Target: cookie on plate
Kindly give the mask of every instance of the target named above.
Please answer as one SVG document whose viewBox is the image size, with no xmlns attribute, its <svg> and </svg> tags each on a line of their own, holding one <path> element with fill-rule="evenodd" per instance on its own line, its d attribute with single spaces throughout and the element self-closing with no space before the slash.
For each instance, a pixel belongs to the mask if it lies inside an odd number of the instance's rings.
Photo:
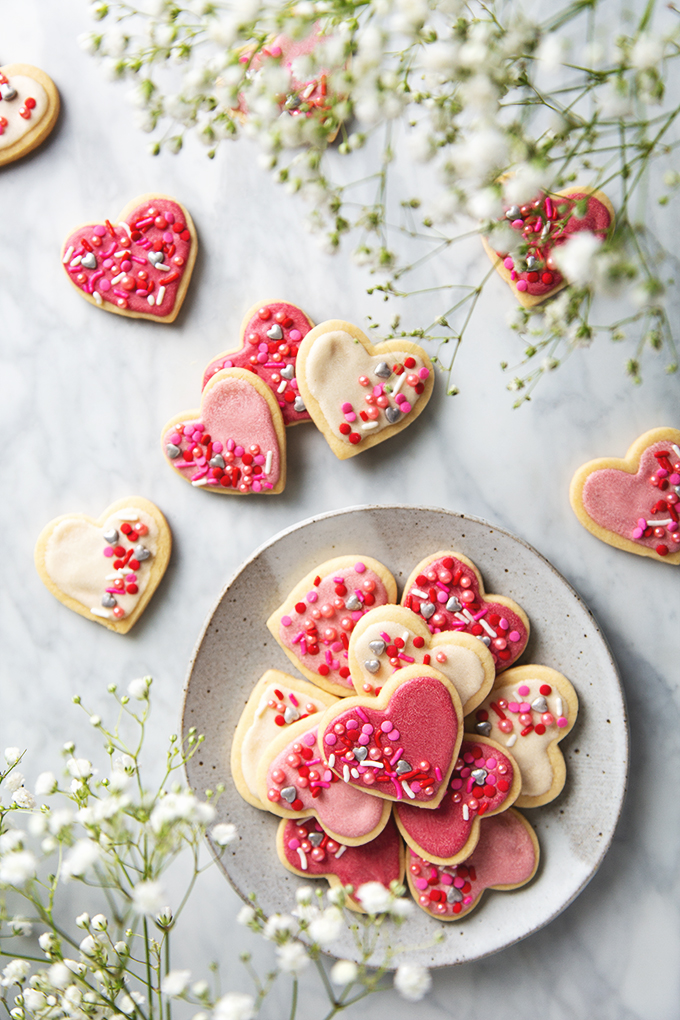
<svg viewBox="0 0 680 1020">
<path fill-rule="evenodd" d="M 45 72 L 31 65 L 18 63 L 0 66 L 0 167 L 23 157 L 41 144 L 54 129 L 60 109 L 60 97 L 54 82 Z"/>
</svg>

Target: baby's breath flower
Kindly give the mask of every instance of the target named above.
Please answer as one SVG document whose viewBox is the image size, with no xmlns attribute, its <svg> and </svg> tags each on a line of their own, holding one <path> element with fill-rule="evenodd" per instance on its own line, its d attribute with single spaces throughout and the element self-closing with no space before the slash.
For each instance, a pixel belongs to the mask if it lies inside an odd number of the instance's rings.
<svg viewBox="0 0 680 1020">
<path fill-rule="evenodd" d="M 130 697 L 140 701 L 148 700 L 151 677 L 143 677 L 130 682 L 127 689 L 128 694 Z"/>
<path fill-rule="evenodd" d="M 230 992 L 217 1000 L 214 1007 L 213 1014 L 214 1020 L 253 1020 L 256 1014 L 255 1005 L 255 1001 L 251 995 L 242 993 Z"/>
<path fill-rule="evenodd" d="M 219 823 L 210 829 L 210 834 L 215 843 L 221 846 L 226 846 L 235 841 L 238 837 L 238 833 L 235 825 L 231 823 Z"/>
<path fill-rule="evenodd" d="M 4 987 L 9 987 L 14 984 L 21 985 L 24 981 L 30 971 L 30 962 L 23 960 L 15 959 L 6 965 L 2 972 L 2 977 L 0 984 Z"/>
<path fill-rule="evenodd" d="M 17 747 L 11 746 L 4 749 L 4 756 L 6 761 L 8 765 L 12 765 L 16 763 L 21 756 L 21 750 Z"/>
<path fill-rule="evenodd" d="M 282 970 L 294 974 L 298 974 L 309 965 L 310 959 L 305 948 L 300 942 L 294 941 L 290 941 L 277 946 L 276 953 L 279 965 Z"/>
<path fill-rule="evenodd" d="M 397 968 L 394 978 L 394 986 L 401 996 L 411 1002 L 416 1002 L 421 1000 L 431 988 L 432 980 L 428 969 L 416 963 L 403 962 Z"/>
<path fill-rule="evenodd" d="M 161 989 L 164 994 L 173 997 L 179 997 L 186 991 L 189 985 L 191 977 L 191 970 L 171 970 L 163 978 L 161 984 Z"/>
<path fill-rule="evenodd" d="M 236 919 L 238 923 L 244 926 L 250 925 L 254 920 L 256 916 L 256 912 L 252 906 L 248 905 L 244 905 L 239 912 Z"/>
<path fill-rule="evenodd" d="M 385 912 L 389 910 L 393 901 L 393 897 L 390 891 L 381 883 L 376 881 L 372 881 L 364 884 L 359 887 L 357 891 L 357 898 L 361 904 L 368 913 L 373 915 Z"/>
<path fill-rule="evenodd" d="M 0 884 L 11 886 L 22 886 L 28 881 L 36 876 L 38 863 L 34 854 L 28 850 L 21 850 L 8 853 L 0 859 Z"/>
<path fill-rule="evenodd" d="M 338 960 L 331 969 L 330 974 L 330 978 L 333 983 L 339 986 L 346 986 L 356 981 L 358 974 L 358 967 L 353 961 L 345 960 Z"/>
<path fill-rule="evenodd" d="M 53 772 L 47 771 L 40 774 L 37 778 L 34 791 L 37 796 L 48 796 L 54 793 L 58 786 L 57 780 Z"/>
<path fill-rule="evenodd" d="M 77 841 L 68 852 L 64 860 L 61 873 L 64 881 L 81 877 L 99 860 L 101 853 L 99 846 L 90 839 L 84 838 Z"/>
<path fill-rule="evenodd" d="M 148 916 L 153 916 L 157 914 L 162 910 L 167 898 L 165 891 L 162 885 L 159 881 L 142 881 L 135 886 L 133 890 L 133 905 L 135 910 L 139 913 Z"/>
</svg>

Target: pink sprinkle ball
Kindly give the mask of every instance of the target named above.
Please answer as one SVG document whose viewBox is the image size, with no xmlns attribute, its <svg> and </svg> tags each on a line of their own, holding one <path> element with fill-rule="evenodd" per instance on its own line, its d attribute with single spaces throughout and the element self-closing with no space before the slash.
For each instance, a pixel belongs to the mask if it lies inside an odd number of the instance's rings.
<svg viewBox="0 0 680 1020">
<path fill-rule="evenodd" d="M 337 743 L 337 738 L 335 734 L 331 733 L 326 733 L 324 740 L 325 744 L 332 747 Z"/>
<path fill-rule="evenodd" d="M 528 285 L 526 281 L 520 279 L 516 284 L 516 289 L 521 292 L 526 292 L 528 288 Z"/>
<path fill-rule="evenodd" d="M 315 591 L 310 591 L 306 597 L 307 602 L 311 604 L 316 602 L 318 599 L 318 593 Z"/>
<path fill-rule="evenodd" d="M 111 288 L 111 284 L 109 280 L 103 277 L 98 283 L 98 289 L 103 292 L 108 292 Z"/>
<path fill-rule="evenodd" d="M 288 627 L 291 625 L 292 621 L 290 616 L 284 615 L 281 619 L 281 623 L 284 627 Z"/>
<path fill-rule="evenodd" d="M 560 716 L 557 720 L 557 724 L 558 728 L 564 728 L 568 725 L 568 721 L 566 717 L 562 716 Z"/>
<path fill-rule="evenodd" d="M 289 338 L 294 342 L 298 341 L 303 337 L 300 331 L 296 329 L 292 329 L 289 333 Z"/>
<path fill-rule="evenodd" d="M 170 435 L 169 440 L 172 444 L 177 445 L 181 442 L 181 437 L 179 433 L 175 431 Z"/>
<path fill-rule="evenodd" d="M 235 456 L 238 457 L 242 457 L 245 451 L 243 447 L 239 445 L 240 446 L 235 446 L 234 451 L 233 451 Z"/>
<path fill-rule="evenodd" d="M 110 546 L 108 546 L 104 548 L 103 553 L 105 557 L 109 558 L 113 556 L 113 548 Z"/>
<path fill-rule="evenodd" d="M 368 745 L 370 741 L 370 737 L 367 734 L 363 733 L 358 737 L 358 743 L 364 746 Z"/>
<path fill-rule="evenodd" d="M 675 486 L 680 485 L 680 474 L 674 472 L 674 473 L 669 476 L 669 483 Z"/>
<path fill-rule="evenodd" d="M 429 369 L 426 367 L 422 367 L 419 371 L 419 376 L 422 381 L 428 378 L 430 373 Z"/>
<path fill-rule="evenodd" d="M 299 841 L 295 838 L 288 841 L 288 848 L 292 850 L 297 850 L 301 845 Z"/>
<path fill-rule="evenodd" d="M 105 236 L 106 232 L 106 228 L 102 225 L 98 225 L 94 227 L 93 233 L 97 236 L 101 237 Z"/>
<path fill-rule="evenodd" d="M 170 212 L 166 212 L 163 214 L 167 223 L 171 224 L 174 223 L 175 219 L 174 213 Z"/>
<path fill-rule="evenodd" d="M 365 572 L 366 568 L 365 564 L 363 562 L 359 562 L 357 563 L 356 563 L 354 568 L 356 573 L 360 574 Z"/>
<path fill-rule="evenodd" d="M 223 451 L 223 447 L 222 443 L 218 442 L 214 442 L 213 445 L 213 452 L 216 453 L 220 453 Z"/>
<path fill-rule="evenodd" d="M 635 527 L 637 528 L 633 529 L 632 536 L 633 538 L 638 539 L 642 537 L 644 533 L 644 530 L 639 527 Z"/>
<path fill-rule="evenodd" d="M 515 714 L 520 711 L 520 707 L 519 703 L 515 702 L 510 702 L 508 705 L 508 711 Z"/>
<path fill-rule="evenodd" d="M 345 402 L 341 405 L 341 409 L 344 414 L 347 414 L 353 411 L 353 405 L 349 402 Z"/>
<path fill-rule="evenodd" d="M 522 230 L 524 226 L 524 221 L 518 218 L 511 223 L 511 228 L 518 230 Z"/>
<path fill-rule="evenodd" d="M 511 257 L 507 257 L 504 261 L 504 267 L 509 270 L 512 270 L 514 267 L 514 263 L 512 258 Z"/>
<path fill-rule="evenodd" d="M 502 618 L 499 622 L 499 627 L 503 630 L 508 630 L 509 628 L 509 624 L 507 620 L 508 619 Z"/>
<path fill-rule="evenodd" d="M 169 244 L 173 243 L 173 240 L 174 236 L 171 231 L 166 231 L 163 235 L 163 239 L 165 242 Z"/>
<path fill-rule="evenodd" d="M 401 393 L 395 397 L 395 402 L 398 404 L 403 404 L 407 399 L 405 395 Z"/>
<path fill-rule="evenodd" d="M 316 734 L 311 732 L 307 733 L 303 736 L 303 741 L 309 746 L 313 746 L 316 740 Z"/>
<path fill-rule="evenodd" d="M 508 639 L 511 641 L 515 642 L 520 640 L 520 634 L 515 629 L 508 634 Z"/>
<path fill-rule="evenodd" d="M 386 733 L 390 732 L 392 728 L 392 723 L 388 720 L 386 720 L 381 723 L 381 731 Z"/>
<path fill-rule="evenodd" d="M 518 694 L 524 697 L 528 696 L 530 692 L 530 688 L 526 685 L 522 685 L 518 687 Z"/>
<path fill-rule="evenodd" d="M 408 414 L 412 409 L 412 405 L 407 401 L 400 403 L 400 409 L 403 414 Z"/>
</svg>

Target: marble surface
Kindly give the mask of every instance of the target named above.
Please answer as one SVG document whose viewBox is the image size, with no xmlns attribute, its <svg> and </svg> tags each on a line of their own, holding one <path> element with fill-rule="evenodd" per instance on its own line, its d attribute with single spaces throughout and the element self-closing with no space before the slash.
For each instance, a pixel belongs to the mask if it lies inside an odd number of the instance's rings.
<svg viewBox="0 0 680 1020">
<path fill-rule="evenodd" d="M 338 463 L 315 428 L 301 425 L 289 434 L 289 481 L 284 494 L 275 498 L 220 499 L 183 485 L 165 465 L 158 448 L 159 429 L 172 414 L 197 402 L 202 368 L 234 338 L 243 310 L 261 297 L 280 296 L 301 304 L 312 318 L 381 316 L 383 305 L 365 294 L 366 278 L 344 253 L 334 258 L 319 253 L 302 222 L 301 209 L 257 169 L 255 150 L 246 143 L 225 147 L 212 162 L 193 144 L 179 157 L 151 158 L 124 99 L 126 86 L 112 86 L 74 41 L 89 26 L 84 2 L 0 1 L 1 61 L 26 61 L 44 67 L 61 89 L 64 110 L 52 138 L 29 158 L 1 170 L 0 408 L 6 440 L 4 497 L 0 505 L 3 576 L 0 611 L 2 642 L 0 742 L 29 747 L 28 778 L 55 765 L 62 740 L 76 734 L 82 753 L 94 753 L 96 736 L 67 702 L 79 692 L 95 711 L 107 711 L 106 685 L 150 672 L 156 679 L 150 750 L 160 760 L 168 733 L 177 728 L 186 666 L 208 610 L 240 561 L 276 532 L 316 513 L 362 503 L 403 502 L 440 506 L 486 518 L 535 545 L 583 596 L 606 635 L 620 668 L 629 706 L 632 742 L 629 794 L 612 849 L 591 885 L 551 926 L 492 959 L 437 972 L 431 996 L 417 1008 L 421 1020 L 482 1015 L 568 1020 L 597 1015 L 600 1020 L 675 1020 L 680 992 L 680 896 L 676 879 L 680 812 L 674 777 L 680 750 L 677 634 L 679 610 L 677 570 L 602 545 L 579 525 L 567 502 L 568 483 L 575 468 L 593 456 L 622 455 L 635 437 L 650 427 L 678 422 L 678 380 L 650 367 L 645 385 L 635 390 L 622 375 L 623 350 L 600 343 L 543 382 L 531 404 L 515 412 L 497 363 L 517 357 L 517 341 L 504 324 L 511 298 L 501 281 L 493 281 L 457 364 L 458 398 L 447 399 L 440 384 L 426 413 L 400 437 L 349 462 Z M 48 519 L 71 510 L 98 516 L 111 501 L 137 492 L 156 501 L 171 522 L 176 544 L 171 567 L 143 619 L 123 638 L 66 611 L 43 587 L 33 566 L 33 542 Z M 74 225 L 118 211 L 133 196 L 153 189 L 175 195 L 193 212 L 202 245 L 185 308 L 173 327 L 134 322 L 101 312 L 79 299 L 63 277 L 58 255 L 62 239 Z M 186 918 L 184 943 L 173 961 L 203 976 L 207 959 L 223 959 L 223 987 L 249 988 L 235 955 L 251 937 L 232 924 L 240 902 L 217 871 L 206 877 Z M 436 281 L 463 276 L 485 259 L 472 247 L 431 268 Z M 369 1005 L 375 1020 L 407 1018 L 413 1009 L 390 992 Z M 302 1020 L 323 1016 L 321 994 L 311 977 L 304 982 Z M 285 980 L 262 1013 L 267 1019 L 284 1015 L 288 992 Z M 266 968 L 270 949 L 252 940 L 257 960 Z M 428 321 L 433 313 L 425 300 L 419 312 Z M 673 229 L 668 211 L 661 232 Z M 365 1005 L 346 1015 L 364 1016 Z"/>
</svg>

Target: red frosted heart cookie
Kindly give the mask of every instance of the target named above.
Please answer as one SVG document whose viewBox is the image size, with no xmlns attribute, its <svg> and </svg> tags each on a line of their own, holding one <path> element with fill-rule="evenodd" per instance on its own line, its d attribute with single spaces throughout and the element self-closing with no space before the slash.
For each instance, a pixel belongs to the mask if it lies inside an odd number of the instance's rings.
<svg viewBox="0 0 680 1020">
<path fill-rule="evenodd" d="M 452 773 L 448 791 L 436 811 L 424 812 L 403 801 L 395 807 L 395 817 L 402 835 L 410 848 L 426 860 L 441 864 L 454 864 L 464 860 L 472 853 L 479 839 L 481 819 L 504 811 L 515 802 L 521 790 L 521 775 L 513 758 L 494 741 L 466 737 L 461 744 L 458 760 Z"/>
<path fill-rule="evenodd" d="M 17 63 L 0 67 L 0 167 L 24 156 L 42 143 L 55 126 L 60 107 L 59 94 L 53 81 L 41 70 L 31 65 Z"/>
<path fill-rule="evenodd" d="M 484 247 L 499 274 L 510 286 L 517 300 L 525 307 L 533 307 L 555 294 L 569 283 L 560 272 L 553 257 L 554 249 L 562 245 L 576 233 L 586 231 L 604 240 L 614 224 L 614 209 L 606 195 L 593 189 L 572 187 L 554 195 L 543 194 L 522 207 L 512 206 L 505 212 L 506 219 L 520 236 L 520 251 L 513 254 L 496 252 L 483 237 Z M 580 216 L 576 205 L 581 202 L 587 203 L 584 215 Z"/>
<path fill-rule="evenodd" d="M 462 918 L 476 907 L 486 889 L 509 891 L 527 884 L 535 875 L 539 860 L 539 844 L 533 829 L 527 820 L 517 811 L 511 810 L 482 821 L 479 841 L 471 857 L 463 863 L 452 866 L 437 866 L 409 850 L 407 873 L 409 887 L 416 902 L 427 913 L 443 921 L 452 921 Z"/>
<path fill-rule="evenodd" d="M 220 354 L 212 360 L 204 372 L 203 383 L 204 387 L 212 376 L 224 368 L 238 367 L 247 369 L 264 380 L 274 393 L 282 412 L 284 423 L 290 425 L 311 420 L 299 393 L 295 373 L 298 348 L 302 339 L 313 328 L 313 324 L 303 311 L 296 306 L 284 301 L 269 301 L 253 306 L 244 317 L 241 328 L 241 347 Z"/>
<path fill-rule="evenodd" d="M 223 370 L 213 376 L 203 391 L 200 409 L 187 411 L 175 416 L 163 428 L 161 441 L 166 460 L 180 476 L 195 486 L 217 493 L 244 495 L 255 493 L 276 494 L 284 490 L 286 477 L 286 439 L 282 415 L 270 388 L 260 379 L 244 369 L 233 368 Z"/>
<path fill-rule="evenodd" d="M 352 846 L 369 842 L 381 832 L 390 817 L 390 806 L 388 802 L 367 795 L 362 791 L 340 781 L 325 764 L 320 753 L 317 737 L 317 725 L 310 727 L 308 719 L 303 719 L 293 724 L 265 749 L 257 769 L 257 788 L 259 800 L 273 813 L 285 818 L 300 818 L 314 814 L 326 832 L 335 840 Z"/>
<path fill-rule="evenodd" d="M 455 764 L 462 737 L 460 698 L 452 684 L 440 673 L 425 666 L 408 666 L 387 682 L 377 697 L 354 697 L 342 700 L 327 710 L 319 722 L 320 744 L 328 768 L 350 788 L 392 801 L 407 800 L 421 808 L 435 809 L 445 795 L 449 778 Z"/>
<path fill-rule="evenodd" d="M 391 882 L 402 882 L 404 874 L 404 848 L 394 821 L 391 817 L 385 827 L 371 842 L 358 846 L 351 846 L 332 840 L 315 819 L 298 820 L 282 820 L 277 833 L 277 848 L 280 860 L 289 871 L 306 878 L 326 878 L 331 887 L 352 885 L 354 892 L 362 885 L 369 882 L 378 882 L 389 889 Z M 360 912 L 364 912 L 355 896 L 351 895 L 346 898 L 346 906 Z"/>
<path fill-rule="evenodd" d="M 191 216 L 183 206 L 168 196 L 151 193 L 137 197 L 123 209 L 115 223 L 107 219 L 100 223 L 82 226 L 68 237 L 63 247 L 62 262 L 72 284 L 85 299 L 104 310 L 130 317 L 170 323 L 177 317 L 188 287 L 197 253 L 197 235 Z"/>
<path fill-rule="evenodd" d="M 470 634 L 484 643 L 492 655 L 497 672 L 509 668 L 523 652 L 529 637 L 529 620 L 519 605 L 509 598 L 498 595 L 486 595 L 481 575 L 474 563 L 461 554 L 443 550 L 420 562 L 405 583 L 402 604 L 425 619 L 432 635 L 449 630 Z"/>
<path fill-rule="evenodd" d="M 603 458 L 591 461 L 582 466 L 573 477 L 570 490 L 571 504 L 581 523 L 593 534 L 604 542 L 621 549 L 675 565 L 680 564 L 680 429 L 658 428 L 645 433 L 634 442 L 624 458 Z"/>
<path fill-rule="evenodd" d="M 268 628 L 288 656 L 307 678 L 331 693 L 344 697 L 354 691 L 348 663 L 349 636 L 357 622 L 370 609 L 396 600 L 397 589 L 395 579 L 383 564 L 369 557 L 357 555 L 339 557 L 321 564 L 301 580 L 267 622 Z"/>
</svg>

